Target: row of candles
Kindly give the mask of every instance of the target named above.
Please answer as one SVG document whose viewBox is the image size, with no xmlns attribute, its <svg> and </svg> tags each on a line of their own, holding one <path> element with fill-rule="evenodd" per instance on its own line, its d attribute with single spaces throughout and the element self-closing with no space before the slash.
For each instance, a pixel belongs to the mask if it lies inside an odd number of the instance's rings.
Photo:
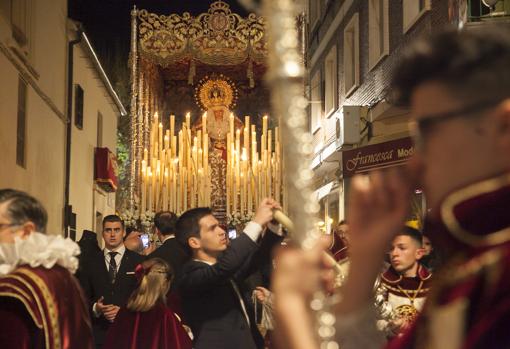
<svg viewBox="0 0 510 349">
<path fill-rule="evenodd" d="M 262 134 L 258 138 L 255 125 L 250 123 L 250 117 L 246 115 L 243 129 L 234 130 L 234 116 L 231 114 L 229 122 L 229 131 L 227 135 L 227 162 L 226 185 L 227 190 L 226 199 L 227 205 L 226 209 L 227 215 L 236 212 L 251 215 L 264 197 L 272 197 L 281 202 L 282 194 L 282 185 L 281 176 L 282 170 L 280 136 L 278 127 L 273 131 L 268 129 L 268 117 L 264 116 L 262 120 Z M 274 137 L 274 148 L 273 145 L 273 135 Z"/>
<path fill-rule="evenodd" d="M 179 132 L 175 134 L 175 116 L 171 114 L 169 122 L 170 128 L 163 131 L 163 124 L 156 113 L 151 124 L 149 149 L 145 149 L 141 167 L 140 212 L 168 210 L 179 213 L 191 208 L 211 205 L 211 171 L 209 163 L 209 150 L 210 140 L 207 131 L 207 114 L 202 115 L 202 129 L 192 133 L 190 115 L 187 114 Z M 264 197 L 272 197 L 281 202 L 283 196 L 281 175 L 282 171 L 280 136 L 278 127 L 273 131 L 268 129 L 268 116 L 262 118 L 262 134 L 258 138 L 255 125 L 250 123 L 250 116 L 245 117 L 244 128 L 235 130 L 234 125 L 235 118 L 232 113 L 229 117 L 229 128 L 226 140 L 227 165 L 226 176 L 226 214 L 239 213 L 250 216 Z"/>
<path fill-rule="evenodd" d="M 170 129 L 163 131 L 163 125 L 156 112 L 150 130 L 150 140 L 149 149 L 145 149 L 141 169 L 141 189 L 140 212 L 168 210 L 179 213 L 193 207 L 210 206 L 210 190 L 211 192 L 209 161 L 209 138 L 206 127 L 206 115 L 203 116 L 202 124 L 204 128 L 192 136 L 190 114 L 186 114 L 185 120 L 182 124 L 181 130 L 175 136 L 175 115 L 170 115 Z"/>
</svg>

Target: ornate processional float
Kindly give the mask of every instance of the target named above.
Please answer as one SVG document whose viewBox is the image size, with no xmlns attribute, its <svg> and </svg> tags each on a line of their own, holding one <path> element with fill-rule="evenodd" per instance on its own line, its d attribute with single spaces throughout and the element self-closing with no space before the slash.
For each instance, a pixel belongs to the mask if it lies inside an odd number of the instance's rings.
<svg viewBox="0 0 510 349">
<path fill-rule="evenodd" d="M 269 118 L 269 94 L 262 82 L 267 63 L 267 44 L 265 38 L 265 20 L 253 13 L 244 18 L 230 11 L 229 5 L 221 1 L 211 3 L 209 11 L 195 17 L 187 13 L 181 14 L 159 15 L 134 8 L 132 12 L 131 52 L 130 56 L 131 76 L 131 115 L 129 193 L 129 210 L 123 215 L 129 226 L 138 223 L 148 227 L 155 212 L 169 210 L 179 214 L 193 207 L 210 206 L 220 220 L 234 227 L 248 221 L 262 198 L 270 195 L 286 205 L 284 186 L 282 182 L 283 162 L 280 131 L 275 119 Z"/>
<path fill-rule="evenodd" d="M 310 163 L 313 148 L 306 124 L 307 101 L 303 92 L 303 38 L 299 38 L 297 26 L 303 27 L 303 7 L 303 0 L 263 0 L 265 19 L 252 13 L 245 18 L 231 12 L 224 1 L 214 1 L 207 12 L 194 17 L 189 14 L 163 16 L 136 9 L 132 10 L 131 71 L 131 132 L 129 200 L 129 217 L 150 225 L 150 218 L 154 211 L 169 209 L 180 213 L 191 207 L 210 205 L 218 217 L 231 225 L 240 224 L 247 220 L 262 197 L 271 196 L 281 202 L 294 224 L 279 211 L 279 216 L 292 225 L 292 238 L 305 249 L 311 248 L 321 234 L 313 223 L 319 207 L 311 188 L 313 176 Z M 339 345 L 334 340 L 336 318 L 331 309 L 331 301 L 325 294 L 317 293 L 311 303 L 316 315 L 317 341 L 320 348 L 338 349 Z M 266 80 L 271 89 L 264 88 L 262 82 L 269 61 L 270 68 Z M 269 118 L 269 95 L 271 99 L 274 118 Z M 316 347 L 314 343 L 300 343 L 303 348 Z M 242 0 L 258 8 L 259 1 Z M 236 115 L 253 115 L 244 119 L 244 123 Z M 267 24 L 270 42 L 264 37 Z M 191 112 L 194 104 L 200 108 Z M 287 196 L 293 197 L 287 204 Z"/>
</svg>

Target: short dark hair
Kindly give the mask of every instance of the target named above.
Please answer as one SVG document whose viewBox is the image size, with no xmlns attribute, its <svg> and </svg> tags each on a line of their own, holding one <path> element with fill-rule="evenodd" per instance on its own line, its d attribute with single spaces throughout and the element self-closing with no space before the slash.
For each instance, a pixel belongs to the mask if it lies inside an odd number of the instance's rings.
<svg viewBox="0 0 510 349">
<path fill-rule="evenodd" d="M 102 226 L 104 230 L 104 228 L 106 223 L 109 222 L 120 222 L 122 226 L 123 230 L 125 228 L 124 223 L 124 221 L 117 215 L 108 215 L 103 218 Z"/>
<path fill-rule="evenodd" d="M 7 203 L 7 208 L 8 218 L 10 219 L 12 224 L 17 224 L 21 225 L 29 221 L 33 223 L 37 231 L 41 233 L 46 233 L 47 218 L 48 220 L 47 212 L 43 205 L 35 198 L 24 192 L 13 189 L 0 189 L 0 204 Z"/>
<path fill-rule="evenodd" d="M 408 236 L 417 243 L 420 247 L 423 245 L 422 234 L 419 230 L 416 229 L 406 225 L 396 236 Z"/>
<path fill-rule="evenodd" d="M 162 233 L 160 234 L 167 235 L 174 234 L 176 229 L 176 223 L 178 218 L 176 214 L 170 211 L 162 211 L 155 214 L 154 220 L 154 224 L 157 229 Z"/>
<path fill-rule="evenodd" d="M 212 210 L 208 207 L 197 207 L 189 210 L 183 213 L 179 218 L 176 223 L 176 237 L 183 247 L 184 246 L 189 253 L 191 253 L 191 249 L 188 243 L 188 239 L 192 237 L 196 237 L 200 238 L 200 225 L 199 223 L 202 218 L 209 215 L 212 215 Z"/>
<path fill-rule="evenodd" d="M 510 30 L 498 26 L 488 25 L 487 27 L 474 30 L 464 30 L 460 31 L 452 29 L 445 30 L 417 42 L 408 48 L 393 74 L 392 93 L 389 97 L 396 104 L 409 105 L 411 97 L 416 88 L 426 82 L 436 81 L 442 84 L 452 93 L 452 97 L 475 102 L 495 101 L 495 103 L 510 96 Z"/>
</svg>

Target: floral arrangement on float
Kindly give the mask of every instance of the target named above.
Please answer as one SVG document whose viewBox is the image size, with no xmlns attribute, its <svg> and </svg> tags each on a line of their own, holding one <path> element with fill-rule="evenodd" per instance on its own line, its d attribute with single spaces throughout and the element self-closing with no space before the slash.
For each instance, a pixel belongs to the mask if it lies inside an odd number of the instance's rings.
<svg viewBox="0 0 510 349">
<path fill-rule="evenodd" d="M 243 214 L 243 213 L 236 211 L 237 212 L 232 212 L 228 214 L 227 213 L 226 219 L 227 217 L 227 225 L 229 226 L 236 227 L 236 228 L 242 225 L 244 225 L 251 221 L 254 215 L 254 213 L 252 212 Z"/>
<path fill-rule="evenodd" d="M 129 210 L 121 212 L 120 217 L 124 222 L 126 228 L 130 228 L 134 230 L 137 230 L 149 233 L 154 221 L 155 212 L 148 210 L 139 214 L 137 211 Z"/>
</svg>

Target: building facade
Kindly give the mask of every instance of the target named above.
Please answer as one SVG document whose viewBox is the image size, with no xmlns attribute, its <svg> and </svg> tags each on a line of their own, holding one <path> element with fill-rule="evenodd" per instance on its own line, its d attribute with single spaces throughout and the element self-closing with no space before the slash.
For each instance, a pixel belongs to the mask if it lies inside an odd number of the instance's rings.
<svg viewBox="0 0 510 349">
<path fill-rule="evenodd" d="M 119 117 L 127 117 L 127 114 L 102 67 L 86 33 L 80 31 L 80 25 L 69 20 L 68 25 L 69 42 L 77 42 L 73 48 L 72 79 L 72 109 L 70 172 L 70 179 L 68 208 L 70 235 L 80 237 L 83 230 L 101 231 L 102 218 L 107 215 L 115 213 L 116 204 L 115 199 L 115 188 L 113 184 L 105 185 L 100 181 L 108 179 L 102 177 L 97 173 L 98 159 L 96 155 L 97 149 L 108 148 L 110 155 L 115 154 L 117 139 L 117 126 Z"/>
<path fill-rule="evenodd" d="M 345 217 L 351 175 L 375 169 L 401 165 L 413 154 L 413 148 L 408 131 L 409 111 L 390 104 L 390 74 L 397 66 L 403 50 L 411 41 L 450 25 L 460 28 L 497 21 L 504 21 L 510 11 L 506 0 L 498 2 L 495 8 L 490 9 L 480 1 L 456 0 L 445 1 L 441 0 L 309 0 L 307 11 L 307 54 L 304 60 L 309 73 L 306 91 L 310 100 L 309 115 L 310 131 L 313 135 L 315 154 L 312 163 L 315 175 L 316 194 L 321 204 L 321 218 L 327 231 Z M 411 219 L 420 219 L 426 207 L 420 188 L 416 188 Z"/>
<path fill-rule="evenodd" d="M 95 218 L 98 213 L 103 214 L 115 212 L 115 203 L 113 195 L 106 195 L 95 186 L 94 165 L 94 150 L 99 144 L 115 152 L 117 118 L 125 112 L 103 71 L 90 44 L 83 40 L 84 35 L 67 19 L 67 0 L 57 0 L 46 3 L 34 0 L 1 0 L 0 5 L 0 75 L 2 79 L 0 86 L 0 188 L 12 188 L 24 190 L 42 201 L 49 213 L 48 232 L 52 234 L 69 234 L 69 227 L 74 227 L 72 237 L 79 239 L 82 229 L 95 230 Z M 83 127 L 78 129 L 75 122 L 76 86 L 82 86 Z M 74 54 L 70 56 L 70 41 L 79 39 L 73 47 Z M 72 210 L 66 209 L 66 205 L 72 205 Z M 74 230 L 80 232 L 76 237 Z"/>
</svg>

